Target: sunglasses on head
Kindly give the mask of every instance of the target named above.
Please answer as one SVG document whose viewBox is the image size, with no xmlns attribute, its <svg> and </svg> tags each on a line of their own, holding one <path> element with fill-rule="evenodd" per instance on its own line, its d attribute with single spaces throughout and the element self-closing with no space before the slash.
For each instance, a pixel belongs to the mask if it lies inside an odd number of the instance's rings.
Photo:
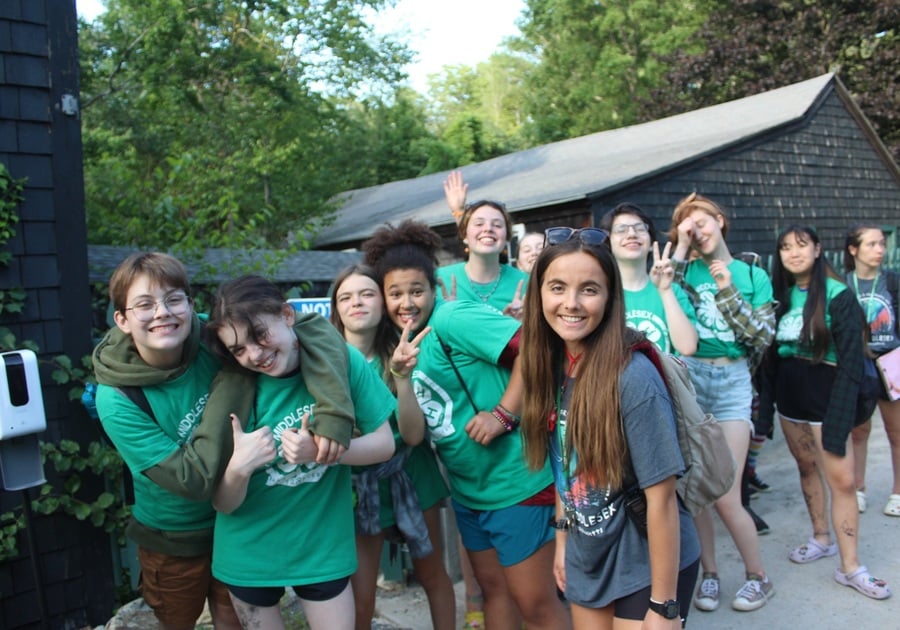
<svg viewBox="0 0 900 630">
<path fill-rule="evenodd" d="M 567 227 L 553 227 L 545 230 L 545 246 L 550 246 L 559 244 L 576 238 L 586 245 L 601 245 L 605 243 L 608 238 L 609 234 L 606 230 L 591 227 L 578 229 Z"/>
</svg>

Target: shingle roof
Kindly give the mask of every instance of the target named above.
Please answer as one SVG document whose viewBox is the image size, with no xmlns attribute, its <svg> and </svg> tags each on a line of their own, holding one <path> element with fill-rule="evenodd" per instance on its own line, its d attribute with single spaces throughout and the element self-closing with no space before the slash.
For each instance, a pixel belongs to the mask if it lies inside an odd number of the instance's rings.
<svg viewBox="0 0 900 630">
<path fill-rule="evenodd" d="M 341 269 L 361 260 L 361 254 L 357 252 L 313 251 L 302 251 L 286 257 L 273 274 L 266 273 L 267 277 L 278 283 L 299 282 L 331 282 Z M 209 249 L 200 263 L 189 262 L 185 265 L 192 280 L 202 275 L 204 281 L 219 283 L 230 279 L 242 273 L 238 269 L 251 269 L 254 262 L 263 260 L 274 253 L 267 250 L 259 250 L 240 252 L 224 249 Z M 139 250 L 133 248 L 101 245 L 88 245 L 89 282 L 107 282 L 116 266 L 129 255 Z M 210 276 L 209 270 L 214 270 Z"/>
<path fill-rule="evenodd" d="M 503 201 L 511 212 L 578 200 L 669 169 L 782 126 L 801 120 L 836 78 L 831 72 L 812 79 L 756 95 L 650 122 L 601 132 L 545 145 L 460 168 L 467 183 L 469 199 L 495 199 Z M 364 240 L 382 223 L 414 218 L 434 227 L 453 222 L 444 199 L 442 184 L 448 171 L 342 193 L 346 201 L 332 224 L 321 231 L 316 240 L 317 247 Z"/>
</svg>

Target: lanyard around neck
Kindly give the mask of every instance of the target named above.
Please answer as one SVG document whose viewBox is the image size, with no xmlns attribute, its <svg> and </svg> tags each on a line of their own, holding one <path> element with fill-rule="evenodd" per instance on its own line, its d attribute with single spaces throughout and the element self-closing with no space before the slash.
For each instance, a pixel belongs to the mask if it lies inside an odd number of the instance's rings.
<svg viewBox="0 0 900 630">
<path fill-rule="evenodd" d="M 876 271 L 876 275 L 872 281 L 872 285 L 869 294 L 868 299 L 865 303 L 865 314 L 867 323 L 871 323 L 872 319 L 870 310 L 875 304 L 874 298 L 879 277 L 879 272 Z M 858 281 L 858 276 L 854 270 L 853 277 L 854 290 L 861 305 L 863 302 L 862 297 L 859 292 Z"/>
</svg>

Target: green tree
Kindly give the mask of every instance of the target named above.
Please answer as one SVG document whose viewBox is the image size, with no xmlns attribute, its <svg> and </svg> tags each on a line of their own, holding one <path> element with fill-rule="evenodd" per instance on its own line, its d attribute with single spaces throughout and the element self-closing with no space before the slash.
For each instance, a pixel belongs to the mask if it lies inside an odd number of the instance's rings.
<svg viewBox="0 0 900 630">
<path fill-rule="evenodd" d="M 513 45 L 514 50 L 533 58 L 536 67 L 526 78 L 524 92 L 530 139 L 536 143 L 549 142 L 631 124 L 637 121 L 638 106 L 661 81 L 667 69 L 659 59 L 675 50 L 692 50 L 701 45 L 691 37 L 706 19 L 706 0 L 611 0 L 604 2 L 589 0 L 527 0 L 525 14 L 520 24 L 522 35 Z"/>
<path fill-rule="evenodd" d="M 719 2 L 697 38 L 705 43 L 705 50 L 692 53 L 685 51 L 673 54 L 662 61 L 670 68 L 665 80 L 642 105 L 641 119 L 649 120 L 747 96 L 807 79 L 826 72 L 837 72 L 896 158 L 900 161 L 900 94 L 897 90 L 897 69 L 900 65 L 900 4 L 892 0 L 739 0 L 735 2 Z"/>
<path fill-rule="evenodd" d="M 109 0 L 107 11 L 91 24 L 81 25 L 82 93 L 84 108 L 85 186 L 90 242 L 190 249 L 218 246 L 241 248 L 290 246 L 311 221 L 329 210 L 329 198 L 348 187 L 355 174 L 345 169 L 346 162 L 330 153 L 338 133 L 348 125 L 347 114 L 338 104 L 364 92 L 384 90 L 402 77 L 400 68 L 409 58 L 405 48 L 375 36 L 362 17 L 365 10 L 386 5 L 383 0 Z"/>
</svg>

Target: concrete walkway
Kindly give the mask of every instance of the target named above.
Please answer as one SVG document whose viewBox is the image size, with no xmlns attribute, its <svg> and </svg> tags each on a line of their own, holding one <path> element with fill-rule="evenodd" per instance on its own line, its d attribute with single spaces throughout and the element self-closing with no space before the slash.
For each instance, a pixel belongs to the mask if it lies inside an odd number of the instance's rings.
<svg viewBox="0 0 900 630">
<path fill-rule="evenodd" d="M 794 564 L 787 559 L 790 550 L 807 540 L 811 533 L 810 523 L 800 490 L 796 466 L 778 430 L 775 440 L 766 443 L 760 458 L 759 473 L 773 488 L 752 501 L 752 508 L 770 524 L 771 533 L 760 538 L 764 565 L 775 586 L 776 594 L 763 609 L 747 613 L 731 610 L 730 600 L 743 583 L 744 574 L 739 555 L 721 522 L 717 522 L 717 554 L 722 592 L 721 606 L 717 611 L 705 613 L 692 608 L 687 627 L 697 630 L 745 630 L 752 628 L 771 630 L 809 630 L 830 629 L 875 630 L 900 629 L 900 518 L 885 516 L 882 511 L 891 489 L 890 453 L 881 418 L 876 413 L 869 448 L 867 479 L 869 508 L 860 518 L 860 559 L 875 575 L 888 581 L 895 595 L 886 600 L 875 601 L 833 581 L 832 574 L 839 561 L 837 557 L 825 558 L 806 565 Z M 377 605 L 379 621 L 396 628 L 423 630 L 431 628 L 427 602 L 421 587 L 411 586 L 398 591 L 379 593 Z M 456 586 L 459 625 L 463 618 L 463 586 L 460 582 Z"/>
</svg>

